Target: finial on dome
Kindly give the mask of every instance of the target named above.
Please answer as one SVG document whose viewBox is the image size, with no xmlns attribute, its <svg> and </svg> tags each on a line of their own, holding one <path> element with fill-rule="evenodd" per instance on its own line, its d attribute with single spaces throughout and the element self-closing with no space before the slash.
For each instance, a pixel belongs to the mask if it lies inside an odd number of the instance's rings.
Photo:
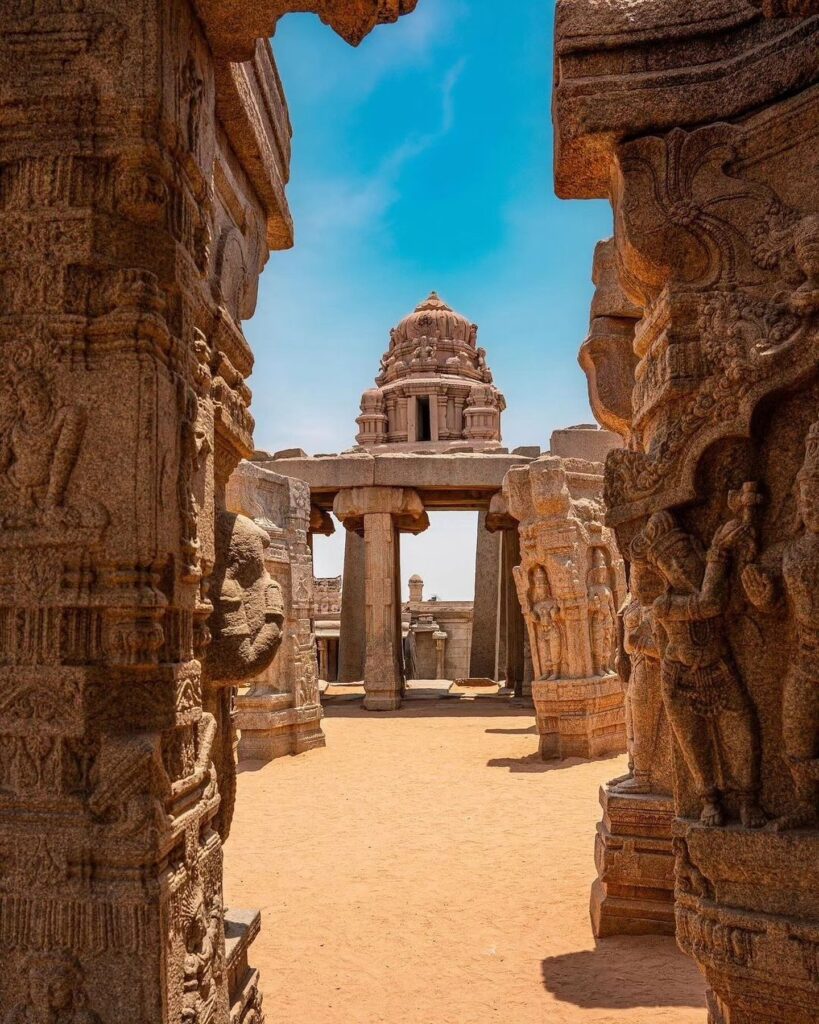
<svg viewBox="0 0 819 1024">
<path fill-rule="evenodd" d="M 415 309 L 416 312 L 420 312 L 434 309 L 437 310 L 451 311 L 451 308 L 443 301 L 435 290 L 432 290 L 427 298 L 418 304 Z"/>
</svg>

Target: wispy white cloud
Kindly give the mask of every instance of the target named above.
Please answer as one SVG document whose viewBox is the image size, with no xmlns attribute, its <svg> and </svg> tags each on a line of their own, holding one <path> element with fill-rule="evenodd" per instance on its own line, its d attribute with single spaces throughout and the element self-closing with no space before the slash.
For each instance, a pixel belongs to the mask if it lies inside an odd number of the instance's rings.
<svg viewBox="0 0 819 1024">
<path fill-rule="evenodd" d="M 303 189 L 301 205 L 305 208 L 299 217 L 300 233 L 308 245 L 315 228 L 322 232 L 353 229 L 360 232 L 375 227 L 400 196 L 399 180 L 405 167 L 441 142 L 451 131 L 455 122 L 455 90 L 467 60 L 462 58 L 444 72 L 439 89 L 439 110 L 437 126 L 428 131 L 411 133 L 382 158 L 374 171 L 365 177 L 360 175 L 348 176 L 339 175 L 314 181 Z"/>
</svg>

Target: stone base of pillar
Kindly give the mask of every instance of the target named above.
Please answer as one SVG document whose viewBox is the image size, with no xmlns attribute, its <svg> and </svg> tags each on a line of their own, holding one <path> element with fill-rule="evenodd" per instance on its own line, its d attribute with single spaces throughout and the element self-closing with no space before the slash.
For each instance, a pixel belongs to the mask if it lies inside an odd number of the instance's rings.
<svg viewBox="0 0 819 1024">
<path fill-rule="evenodd" d="M 401 695 L 391 692 L 378 692 L 367 692 L 364 697 L 363 704 L 364 709 L 370 711 L 392 711 L 401 708 L 402 699 Z"/>
<path fill-rule="evenodd" d="M 309 705 L 299 708 L 293 707 L 293 695 L 284 693 L 237 697 L 237 711 L 236 724 L 241 733 L 238 750 L 240 760 L 269 761 L 279 757 L 296 754 L 326 745 L 326 739 L 321 728 L 322 710 L 318 705 Z"/>
<path fill-rule="evenodd" d="M 819 832 L 806 829 L 782 832 L 747 829 L 737 825 L 726 828 L 707 828 L 696 822 L 677 819 L 673 826 L 676 857 L 676 932 L 679 947 L 697 961 L 708 982 L 709 1020 L 715 1024 L 816 1024 L 819 986 Z"/>
<path fill-rule="evenodd" d="M 248 964 L 248 949 L 259 933 L 261 916 L 258 910 L 239 910 L 229 909 L 225 915 L 225 950 L 230 1006 L 230 1024 L 264 1024 L 265 1018 L 262 1008 L 262 996 L 259 986 L 259 971 Z"/>
<path fill-rule="evenodd" d="M 595 844 L 595 860 L 598 876 L 592 887 L 590 910 L 593 932 L 599 938 L 622 934 L 650 934 L 673 935 L 675 931 L 674 912 L 674 861 L 672 831 L 674 809 L 672 797 L 654 794 L 622 794 L 601 788 L 599 796 L 604 818 L 598 823 Z"/>
<path fill-rule="evenodd" d="M 543 759 L 577 757 L 588 758 L 626 752 L 625 712 L 622 682 L 616 673 L 610 675 L 575 679 L 537 680 L 532 683 L 532 693 L 540 737 L 539 752 Z"/>
</svg>

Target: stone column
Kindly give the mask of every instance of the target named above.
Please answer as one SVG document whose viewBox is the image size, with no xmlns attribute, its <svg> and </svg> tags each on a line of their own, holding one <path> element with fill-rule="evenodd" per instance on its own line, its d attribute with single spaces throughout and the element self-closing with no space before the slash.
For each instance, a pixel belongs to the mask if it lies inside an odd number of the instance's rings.
<svg viewBox="0 0 819 1024">
<path fill-rule="evenodd" d="M 470 657 L 470 675 L 475 678 L 496 678 L 501 548 L 501 536 L 486 529 L 487 513 L 481 512 L 478 519 L 477 531 L 472 635 Z"/>
<path fill-rule="evenodd" d="M 328 680 L 328 659 L 327 638 L 317 638 L 318 664 L 319 678 L 326 681 Z"/>
<path fill-rule="evenodd" d="M 226 1023 L 242 1014 L 263 1020 L 256 985 L 231 993 L 223 916 L 222 841 L 234 779 L 230 681 L 238 667 L 261 669 L 278 647 L 280 615 L 263 559 L 264 535 L 250 520 L 224 513 L 224 487 L 232 467 L 253 449 L 248 385 L 254 361 L 240 326 L 254 311 L 257 280 L 269 250 L 293 244 L 284 188 L 288 173 L 290 123 L 266 38 L 288 3 L 238 4 L 104 0 L 58 3 L 0 0 L 0 253 L 0 334 L 2 338 L 0 530 L 0 1002 L 4 1020 L 147 1024 Z M 346 32 L 353 38 L 393 12 L 376 2 L 343 12 Z"/>
<path fill-rule="evenodd" d="M 602 502 L 592 494 L 602 489 L 602 478 L 594 464 L 545 455 L 524 467 L 509 470 L 502 489 L 509 513 L 519 521 L 521 563 L 513 570 L 519 599 L 526 620 L 535 675 L 532 685 L 542 757 L 596 756 L 625 750 L 626 741 L 622 682 L 612 667 L 616 645 L 616 609 L 622 598 L 622 567 L 613 536 L 601 523 Z M 573 496 L 571 488 L 582 495 L 582 500 Z"/>
<path fill-rule="evenodd" d="M 628 448 L 609 454 L 606 466 L 607 519 L 632 566 L 643 563 L 660 579 L 661 595 L 650 604 L 656 633 L 667 640 L 657 653 L 674 760 L 673 789 L 676 931 L 678 943 L 700 964 L 709 985 L 709 1013 L 714 1024 L 808 1024 L 816 1019 L 819 942 L 819 792 L 816 581 L 819 577 L 819 265 L 819 178 L 815 159 L 819 104 L 819 5 L 813 0 L 770 0 L 733 7 L 731 24 L 709 20 L 695 7 L 642 35 L 629 0 L 607 4 L 605 33 L 594 0 L 559 0 L 555 113 L 558 190 L 565 196 L 610 198 L 614 209 L 616 264 L 623 289 L 640 311 L 631 353 L 609 347 L 610 381 L 632 379 Z M 616 408 L 603 394 L 600 408 Z"/>
<path fill-rule="evenodd" d="M 445 679 L 445 648 L 447 637 L 447 633 L 441 630 L 436 630 L 433 634 L 436 650 L 436 679 Z"/>
<path fill-rule="evenodd" d="M 416 442 L 418 438 L 417 423 L 418 414 L 417 401 L 417 396 L 411 393 L 404 401 L 406 412 L 406 440 L 411 443 Z"/>
<path fill-rule="evenodd" d="M 501 569 L 499 583 L 499 597 L 503 613 L 499 622 L 502 632 L 503 644 L 499 644 L 498 659 L 503 658 L 506 685 L 515 691 L 516 696 L 523 696 L 524 664 L 524 638 L 526 629 L 521 606 L 518 596 L 515 571 L 521 560 L 518 521 L 510 513 L 503 493 L 499 492 L 492 497 L 486 520 L 486 527 L 489 532 L 498 533 L 501 539 Z"/>
<path fill-rule="evenodd" d="M 420 532 L 428 527 L 428 519 L 417 493 L 407 488 L 367 487 L 341 490 L 335 499 L 334 511 L 348 530 L 362 534 L 364 542 L 364 622 L 365 642 L 364 685 L 366 693 L 364 705 L 368 710 L 394 710 L 400 706 L 404 686 L 400 592 L 399 531 Z"/>
<path fill-rule="evenodd" d="M 338 681 L 342 683 L 359 682 L 364 678 L 365 627 L 365 547 L 363 537 L 349 530 L 346 535 L 341 604 Z"/>
<path fill-rule="evenodd" d="M 523 697 L 524 661 L 524 643 L 525 625 L 516 587 L 513 570 L 520 562 L 520 546 L 517 528 L 502 531 L 503 561 L 502 583 L 503 587 L 503 598 L 506 608 L 506 645 L 505 649 L 506 677 L 506 685 L 514 690 L 516 696 Z"/>
</svg>

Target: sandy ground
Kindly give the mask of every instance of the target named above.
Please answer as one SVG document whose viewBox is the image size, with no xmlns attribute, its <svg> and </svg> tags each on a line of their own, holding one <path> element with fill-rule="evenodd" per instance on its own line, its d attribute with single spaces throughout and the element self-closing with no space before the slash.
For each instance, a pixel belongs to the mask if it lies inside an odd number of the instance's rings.
<svg viewBox="0 0 819 1024">
<path fill-rule="evenodd" d="M 242 764 L 234 826 L 226 848 L 226 897 L 229 905 L 262 908 L 262 932 L 253 947 L 252 960 L 261 970 L 268 1021 L 272 1024 L 652 1024 L 705 1024 L 703 982 L 695 966 L 666 938 L 613 938 L 595 945 L 588 919 L 588 891 L 594 875 L 593 842 L 599 783 L 624 771 L 625 758 L 543 764 L 534 755 L 536 736 L 532 712 L 495 701 L 415 701 L 393 714 L 367 714 L 347 702 L 329 707 L 325 721 L 328 748 L 267 764 Z"/>
</svg>

